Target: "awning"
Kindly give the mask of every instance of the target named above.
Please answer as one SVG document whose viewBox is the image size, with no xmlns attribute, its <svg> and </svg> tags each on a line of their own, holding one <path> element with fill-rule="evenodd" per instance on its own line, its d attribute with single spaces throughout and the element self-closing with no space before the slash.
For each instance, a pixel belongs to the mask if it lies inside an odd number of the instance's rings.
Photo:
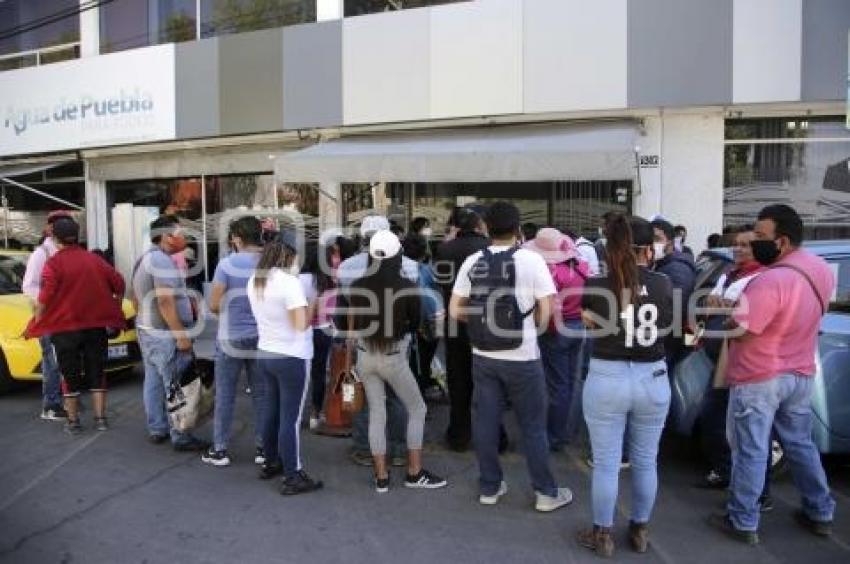
<svg viewBox="0 0 850 564">
<path fill-rule="evenodd" d="M 0 178 L 11 178 L 28 175 L 50 169 L 64 163 L 58 162 L 52 162 L 50 163 L 41 163 L 19 164 L 4 165 L 0 164 Z"/>
<path fill-rule="evenodd" d="M 380 135 L 344 138 L 322 142 L 302 150 L 278 155 L 275 161 L 275 175 L 282 182 L 483 182 L 598 180 L 614 180 L 631 179 L 636 175 L 635 143 L 638 128 L 635 124 L 618 122 L 569 126 L 516 126 L 447 131 Z"/>
</svg>

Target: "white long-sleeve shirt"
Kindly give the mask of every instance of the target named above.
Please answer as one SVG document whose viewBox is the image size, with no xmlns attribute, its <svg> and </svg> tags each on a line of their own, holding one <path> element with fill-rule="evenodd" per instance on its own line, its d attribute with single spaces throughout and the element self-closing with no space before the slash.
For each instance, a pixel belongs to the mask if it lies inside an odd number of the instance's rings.
<svg viewBox="0 0 850 564">
<path fill-rule="evenodd" d="M 48 259 L 52 257 L 58 250 L 58 249 L 51 237 L 47 237 L 42 244 L 33 251 L 28 260 L 22 284 L 22 290 L 24 294 L 31 298 L 33 302 L 37 302 L 40 291 L 42 275 L 43 269 Z"/>
</svg>

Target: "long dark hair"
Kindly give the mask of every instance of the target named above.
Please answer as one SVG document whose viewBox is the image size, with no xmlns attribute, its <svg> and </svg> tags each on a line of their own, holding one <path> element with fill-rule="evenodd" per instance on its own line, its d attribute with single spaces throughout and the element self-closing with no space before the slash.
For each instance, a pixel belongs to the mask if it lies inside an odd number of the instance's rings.
<svg viewBox="0 0 850 564">
<path fill-rule="evenodd" d="M 277 237 L 265 244 L 254 274 L 253 287 L 257 292 L 261 299 L 270 273 L 273 268 L 290 268 L 293 264 L 296 257 L 296 252 Z"/>
<path fill-rule="evenodd" d="M 314 275 L 317 293 L 320 295 L 329 290 L 336 287 L 329 271 L 331 267 L 331 257 L 333 253 L 333 248 L 329 246 L 323 246 L 314 242 L 306 244 L 305 251 L 305 255 L 301 271 L 305 273 Z M 323 251 L 325 259 L 323 265 L 319 258 Z"/>
<path fill-rule="evenodd" d="M 617 213 L 606 223 L 606 252 L 608 271 L 616 297 L 619 309 L 623 310 L 630 304 L 636 304 L 639 296 L 639 271 L 634 246 L 634 238 L 630 224 L 625 215 Z M 624 301 L 624 297 L 628 297 L 628 301 Z"/>
<path fill-rule="evenodd" d="M 394 342 L 403 337 L 408 327 L 408 321 L 404 313 L 405 298 L 398 299 L 398 292 L 410 288 L 413 284 L 401 276 L 402 255 L 399 251 L 395 256 L 378 260 L 369 257 L 369 267 L 366 275 L 353 283 L 352 288 L 357 289 L 351 300 L 352 306 L 369 309 L 369 313 L 361 313 L 354 316 L 354 330 L 377 328 L 363 337 L 368 349 L 375 351 L 384 352 L 390 349 Z M 375 302 L 370 302 L 368 296 L 374 296 Z"/>
</svg>

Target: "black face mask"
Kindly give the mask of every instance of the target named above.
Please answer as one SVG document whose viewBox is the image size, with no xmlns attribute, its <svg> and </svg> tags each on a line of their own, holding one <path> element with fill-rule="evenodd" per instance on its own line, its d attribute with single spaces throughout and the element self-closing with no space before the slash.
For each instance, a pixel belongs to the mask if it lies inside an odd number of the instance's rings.
<svg viewBox="0 0 850 564">
<path fill-rule="evenodd" d="M 773 264 L 780 255 L 780 251 L 775 241 L 771 240 L 753 240 L 751 243 L 752 252 L 755 260 L 759 263 L 766 266 Z"/>
</svg>

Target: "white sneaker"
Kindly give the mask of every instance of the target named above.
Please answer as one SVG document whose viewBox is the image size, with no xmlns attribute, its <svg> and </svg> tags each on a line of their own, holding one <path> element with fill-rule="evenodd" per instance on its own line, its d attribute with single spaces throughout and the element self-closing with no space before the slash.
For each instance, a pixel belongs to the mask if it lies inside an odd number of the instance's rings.
<svg viewBox="0 0 850 564">
<path fill-rule="evenodd" d="M 536 492 L 536 500 L 535 509 L 540 512 L 550 512 L 556 510 L 569 504 L 573 501 L 573 494 L 569 488 L 564 487 L 562 488 L 558 488 L 556 497 L 550 496 Z"/>
<path fill-rule="evenodd" d="M 480 504 L 485 505 L 494 505 L 498 503 L 501 497 L 508 493 L 508 487 L 505 481 L 502 481 L 498 490 L 495 494 L 491 495 L 480 495 L 479 500 Z"/>
</svg>

